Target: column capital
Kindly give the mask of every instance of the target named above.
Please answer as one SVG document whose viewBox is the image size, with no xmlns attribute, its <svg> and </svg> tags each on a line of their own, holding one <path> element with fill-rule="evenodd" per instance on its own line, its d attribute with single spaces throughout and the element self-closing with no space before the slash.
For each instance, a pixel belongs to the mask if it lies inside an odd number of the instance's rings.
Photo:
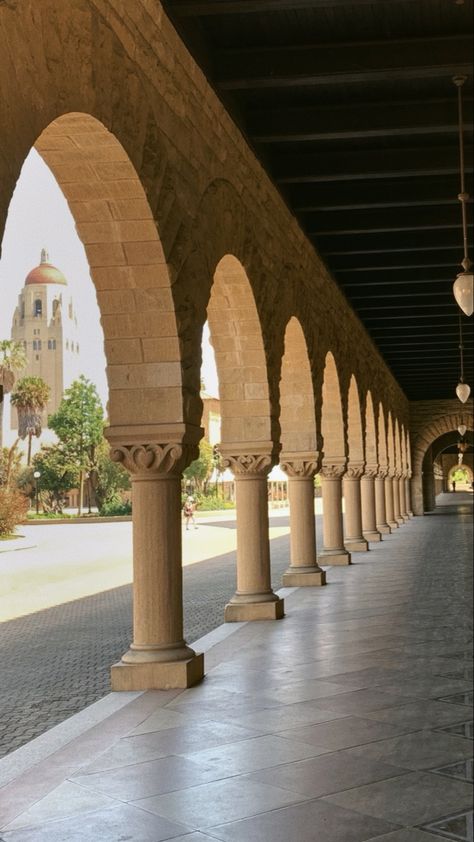
<svg viewBox="0 0 474 842">
<path fill-rule="evenodd" d="M 380 465 L 377 472 L 376 477 L 376 479 L 381 479 L 385 480 L 387 478 L 389 471 L 389 469 L 387 465 Z"/>
<path fill-rule="evenodd" d="M 342 478 L 346 471 L 346 458 L 339 459 L 337 458 L 332 459 L 330 458 L 324 458 L 320 472 L 325 480 L 338 479 Z"/>
<path fill-rule="evenodd" d="M 199 454 L 199 442 L 203 432 L 202 428 L 181 424 L 174 425 L 144 425 L 125 427 L 110 427 L 104 432 L 109 443 L 111 460 L 120 464 L 131 473 L 134 479 L 166 476 L 180 476 L 182 472 Z"/>
<path fill-rule="evenodd" d="M 233 444 L 226 443 L 219 446 L 219 451 L 221 455 L 221 463 L 224 468 L 229 468 L 237 478 L 250 477 L 266 477 L 275 463 L 277 456 L 276 449 L 272 442 L 259 442 L 259 443 Z"/>
<path fill-rule="evenodd" d="M 345 479 L 354 480 L 359 479 L 364 475 L 365 462 L 349 462 L 344 478 Z"/>
<path fill-rule="evenodd" d="M 379 474 L 379 466 L 376 464 L 366 464 L 364 470 L 363 474 L 362 479 L 375 479 Z"/>
<path fill-rule="evenodd" d="M 321 454 L 317 451 L 309 451 L 305 452 L 286 452 L 280 454 L 280 468 L 292 479 L 305 479 L 312 478 L 321 469 Z"/>
</svg>

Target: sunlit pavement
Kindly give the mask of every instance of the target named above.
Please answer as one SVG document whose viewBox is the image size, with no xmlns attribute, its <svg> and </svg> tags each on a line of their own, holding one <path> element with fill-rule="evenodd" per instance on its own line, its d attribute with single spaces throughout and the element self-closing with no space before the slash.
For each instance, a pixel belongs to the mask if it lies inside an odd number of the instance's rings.
<svg viewBox="0 0 474 842">
<path fill-rule="evenodd" d="M 19 531 L 23 537 L 8 543 L 11 548 L 5 551 L 5 544 L 0 553 L 0 623 L 130 583 L 132 578 L 132 524 L 128 522 L 91 524 L 48 524 L 21 527 Z M 235 512 L 219 515 L 196 517 L 196 529 L 191 525 L 187 531 L 183 524 L 183 566 L 191 565 L 236 550 Z M 288 525 L 278 525 L 277 518 L 288 517 L 287 510 L 279 510 L 271 515 L 277 521 L 270 528 L 270 539 L 288 534 Z"/>
</svg>

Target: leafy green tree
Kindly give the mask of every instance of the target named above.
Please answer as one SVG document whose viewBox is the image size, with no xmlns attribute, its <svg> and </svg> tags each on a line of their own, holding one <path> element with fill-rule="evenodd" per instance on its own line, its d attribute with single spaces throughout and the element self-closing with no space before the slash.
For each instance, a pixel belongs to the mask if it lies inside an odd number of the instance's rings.
<svg viewBox="0 0 474 842">
<path fill-rule="evenodd" d="M 103 408 L 95 385 L 82 375 L 66 391 L 57 412 L 49 417 L 48 425 L 55 432 L 63 446 L 70 464 L 75 465 L 79 472 L 79 499 L 78 514 L 82 514 L 85 474 L 93 470 L 95 463 L 95 451 L 103 437 L 104 417 Z"/>
<path fill-rule="evenodd" d="M 0 449 L 0 486 L 14 487 L 21 471 L 21 454 L 18 450 L 18 438 L 10 448 L 4 447 Z"/>
<path fill-rule="evenodd" d="M 212 446 L 204 439 L 202 439 L 199 446 L 199 457 L 186 468 L 183 475 L 187 483 L 191 483 L 195 486 L 197 490 L 202 490 L 211 475 L 214 465 L 214 454 Z"/>
<path fill-rule="evenodd" d="M 0 340 L 0 451 L 3 445 L 3 423 L 4 401 L 4 395 L 12 391 L 15 383 L 16 375 L 26 367 L 27 360 L 23 344 L 9 340 Z"/>
<path fill-rule="evenodd" d="M 61 513 L 65 505 L 67 492 L 78 485 L 79 477 L 79 469 L 68 457 L 67 451 L 60 445 L 44 446 L 33 458 L 33 468 L 40 473 L 39 483 L 40 495 L 44 510 Z"/>
<path fill-rule="evenodd" d="M 118 504 L 122 501 L 120 492 L 130 489 L 131 485 L 128 472 L 120 465 L 110 460 L 108 443 L 104 437 L 95 449 L 95 463 L 90 472 L 91 483 L 98 508 L 100 513 L 106 507 L 112 504 Z"/>
<path fill-rule="evenodd" d="M 41 377 L 29 376 L 19 380 L 15 390 L 11 396 L 11 403 L 17 408 L 19 426 L 18 433 L 21 439 L 28 438 L 28 446 L 27 465 L 31 464 L 31 448 L 33 435 L 39 437 L 42 432 L 42 417 L 50 396 L 50 387 Z"/>
</svg>

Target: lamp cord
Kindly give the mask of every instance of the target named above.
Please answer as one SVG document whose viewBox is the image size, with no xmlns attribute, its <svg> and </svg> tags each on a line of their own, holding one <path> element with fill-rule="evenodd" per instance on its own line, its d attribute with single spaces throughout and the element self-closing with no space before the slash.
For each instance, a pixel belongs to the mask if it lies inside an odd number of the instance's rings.
<svg viewBox="0 0 474 842">
<path fill-rule="evenodd" d="M 466 271 L 470 268 L 471 262 L 468 255 L 467 213 L 467 204 L 469 196 L 465 188 L 465 167 L 464 144 L 464 129 L 463 112 L 462 89 L 467 77 L 454 77 L 454 83 L 456 84 L 458 92 L 458 112 L 459 134 L 460 182 L 461 191 L 458 197 L 461 203 L 462 213 L 463 242 L 464 250 L 463 267 Z"/>
<path fill-rule="evenodd" d="M 460 382 L 464 384 L 464 374 L 463 351 L 463 340 L 462 325 L 462 321 L 461 314 L 459 314 L 459 338 L 460 342 L 459 346 L 460 352 L 460 363 L 461 371 Z"/>
</svg>

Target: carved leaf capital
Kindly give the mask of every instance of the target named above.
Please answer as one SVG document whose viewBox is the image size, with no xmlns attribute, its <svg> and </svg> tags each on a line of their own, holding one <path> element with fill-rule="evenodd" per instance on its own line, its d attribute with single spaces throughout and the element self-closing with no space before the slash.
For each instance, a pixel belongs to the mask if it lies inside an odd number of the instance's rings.
<svg viewBox="0 0 474 842">
<path fill-rule="evenodd" d="M 379 469 L 378 465 L 366 465 L 364 471 L 362 479 L 366 478 L 369 479 L 375 479 L 379 474 Z"/>
<path fill-rule="evenodd" d="M 324 479 L 339 479 L 345 474 L 346 468 L 345 462 L 332 462 L 323 463 L 320 473 Z"/>
<path fill-rule="evenodd" d="M 316 460 L 306 460 L 302 459 L 300 460 L 287 460 L 280 462 L 281 469 L 291 478 L 310 478 L 314 476 L 318 469 L 318 464 Z"/>
<path fill-rule="evenodd" d="M 363 476 L 364 472 L 364 464 L 355 463 L 353 464 L 349 464 L 346 471 L 345 475 L 345 479 L 359 479 Z"/>
<path fill-rule="evenodd" d="M 134 476 L 169 475 L 180 475 L 188 463 L 198 456 L 198 445 L 171 443 L 149 443 L 147 444 L 111 444 L 111 450 L 110 454 L 112 461 L 119 463 Z"/>
<path fill-rule="evenodd" d="M 233 454 L 223 453 L 221 460 L 221 464 L 224 469 L 229 468 L 237 477 L 242 476 L 257 476 L 266 477 L 271 469 L 273 461 L 272 454 L 268 453 L 255 454 Z"/>
</svg>

